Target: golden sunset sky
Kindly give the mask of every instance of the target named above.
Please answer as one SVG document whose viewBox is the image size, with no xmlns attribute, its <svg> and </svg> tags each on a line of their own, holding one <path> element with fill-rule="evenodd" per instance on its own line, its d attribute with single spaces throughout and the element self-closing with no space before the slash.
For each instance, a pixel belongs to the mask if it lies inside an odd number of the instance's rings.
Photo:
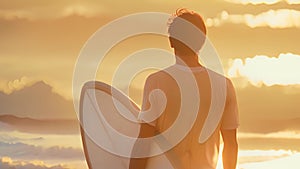
<svg viewBox="0 0 300 169">
<path fill-rule="evenodd" d="M 53 87 L 53 91 L 71 101 L 72 78 L 76 60 L 82 47 L 92 34 L 106 24 L 122 16 L 139 12 L 163 12 L 171 14 L 178 8 L 185 7 L 200 13 L 205 19 L 208 27 L 208 38 L 214 46 L 220 57 L 224 67 L 225 74 L 233 80 L 237 89 L 242 117 L 250 116 L 262 118 L 271 115 L 278 120 L 283 116 L 287 119 L 300 118 L 299 109 L 296 105 L 300 92 L 300 73 L 299 69 L 300 61 L 300 7 L 300 1 L 296 0 L 224 0 L 202 1 L 182 1 L 178 0 L 166 1 L 135 1 L 131 0 L 125 1 L 52 1 L 0 1 L 0 32 L 1 36 L 0 43 L 0 90 L 8 94 L 21 89 L 38 81 L 43 81 Z M 98 80 L 109 81 L 115 68 L 123 58 L 140 49 L 153 47 L 170 50 L 167 38 L 151 36 L 142 38 L 130 38 L 119 44 L 108 55 L 104 63 L 104 73 L 97 73 Z M 255 108 L 259 109 L 259 113 L 251 112 Z"/>
</svg>

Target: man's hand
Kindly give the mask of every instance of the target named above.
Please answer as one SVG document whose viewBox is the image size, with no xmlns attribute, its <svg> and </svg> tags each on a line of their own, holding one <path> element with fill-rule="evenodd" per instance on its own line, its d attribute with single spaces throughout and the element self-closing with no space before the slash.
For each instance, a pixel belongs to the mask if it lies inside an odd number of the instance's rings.
<svg viewBox="0 0 300 169">
<path fill-rule="evenodd" d="M 139 138 L 145 138 L 154 136 L 155 131 L 154 127 L 148 124 L 142 122 L 140 130 Z M 146 168 L 147 158 L 131 158 L 130 160 L 129 169 L 144 169 Z M 148 151 L 148 153 L 150 149 L 150 145 L 137 145 L 137 143 L 136 143 L 133 148 L 133 153 L 137 151 Z M 139 150 L 138 147 L 142 147 L 143 149 L 144 150 Z"/>
</svg>

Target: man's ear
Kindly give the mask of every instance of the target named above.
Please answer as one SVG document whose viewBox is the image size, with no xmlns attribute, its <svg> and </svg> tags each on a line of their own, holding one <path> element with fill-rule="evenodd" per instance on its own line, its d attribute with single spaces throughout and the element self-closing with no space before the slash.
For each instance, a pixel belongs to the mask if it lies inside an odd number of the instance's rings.
<svg viewBox="0 0 300 169">
<path fill-rule="evenodd" d="M 174 45 L 175 41 L 174 43 L 175 39 L 171 37 L 169 37 L 169 41 L 171 49 L 172 48 L 174 48 Z"/>
</svg>

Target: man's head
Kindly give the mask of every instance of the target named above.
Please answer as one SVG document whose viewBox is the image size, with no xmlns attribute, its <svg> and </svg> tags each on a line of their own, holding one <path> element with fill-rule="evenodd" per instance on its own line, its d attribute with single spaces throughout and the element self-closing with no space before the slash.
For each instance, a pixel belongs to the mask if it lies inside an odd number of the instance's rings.
<svg viewBox="0 0 300 169">
<path fill-rule="evenodd" d="M 187 55 L 198 53 L 199 51 L 202 47 L 205 41 L 206 37 L 206 27 L 204 22 L 201 16 L 198 14 L 192 11 L 188 11 L 187 9 L 181 9 L 177 10 L 173 18 L 170 19 L 169 27 L 168 30 L 170 43 L 171 47 L 178 51 Z"/>
</svg>

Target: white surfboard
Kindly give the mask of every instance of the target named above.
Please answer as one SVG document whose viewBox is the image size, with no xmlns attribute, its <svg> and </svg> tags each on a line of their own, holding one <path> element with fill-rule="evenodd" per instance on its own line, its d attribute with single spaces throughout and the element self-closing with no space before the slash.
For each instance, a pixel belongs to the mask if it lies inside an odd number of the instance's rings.
<svg viewBox="0 0 300 169">
<path fill-rule="evenodd" d="M 82 89 L 80 101 L 80 112 L 81 132 L 84 151 L 89 169 L 129 169 L 130 153 L 134 145 L 135 141 L 139 133 L 140 125 L 137 123 L 130 121 L 135 119 L 140 111 L 137 105 L 121 92 L 111 86 L 101 82 L 90 81 L 86 83 Z M 173 169 L 171 164 L 164 154 L 150 158 L 147 164 L 147 169 L 155 169 L 160 168 L 169 169 Z M 133 138 L 131 139 L 123 139 L 125 138 Z"/>
</svg>

